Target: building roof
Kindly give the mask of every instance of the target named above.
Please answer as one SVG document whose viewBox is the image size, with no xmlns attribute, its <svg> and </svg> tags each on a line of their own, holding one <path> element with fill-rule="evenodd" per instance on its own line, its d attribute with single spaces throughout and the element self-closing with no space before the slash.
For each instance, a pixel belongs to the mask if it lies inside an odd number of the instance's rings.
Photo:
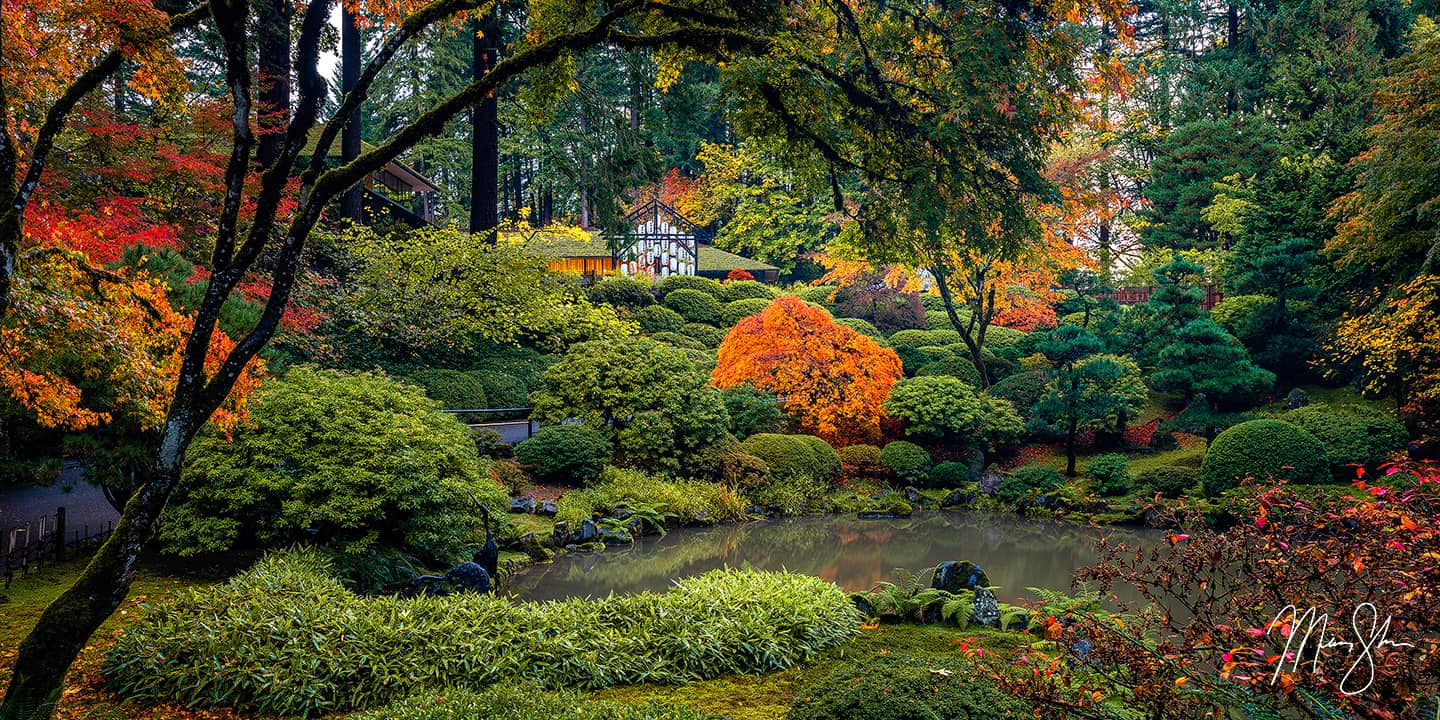
<svg viewBox="0 0 1440 720">
<path fill-rule="evenodd" d="M 405 164 L 397 160 L 391 160 L 384 169 L 411 186 L 411 192 L 438 192 L 441 190 L 429 180 Z M 300 153 L 304 156 L 312 156 L 324 127 L 317 126 L 313 128 L 307 139 L 306 145 Z M 342 158 L 341 138 L 337 136 L 330 146 L 326 158 L 338 161 Z M 361 141 L 361 154 L 371 151 L 376 148 L 369 143 Z"/>
<path fill-rule="evenodd" d="M 749 258 L 727 252 L 710 245 L 699 245 L 699 251 L 698 272 L 739 269 L 751 272 L 779 270 L 776 266 L 771 265 Z"/>
<path fill-rule="evenodd" d="M 590 234 L 588 238 L 581 238 L 573 235 L 540 231 L 526 242 L 527 247 L 543 258 L 610 258 L 612 254 L 604 236 L 597 232 Z M 701 244 L 699 248 L 698 272 L 727 271 L 733 269 L 742 269 L 750 272 L 779 270 L 776 266 L 771 265 L 722 250 L 711 245 Z M 519 240 L 519 234 L 506 234 Z"/>
</svg>

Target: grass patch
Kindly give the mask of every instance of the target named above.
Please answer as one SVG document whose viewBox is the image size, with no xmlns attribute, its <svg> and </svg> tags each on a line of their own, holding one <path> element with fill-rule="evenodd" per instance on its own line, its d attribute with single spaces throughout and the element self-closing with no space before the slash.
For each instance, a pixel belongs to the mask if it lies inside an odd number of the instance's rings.
<svg viewBox="0 0 1440 720">
<path fill-rule="evenodd" d="M 824 677 L 837 667 L 867 659 L 895 655 L 959 657 L 958 643 L 967 642 L 970 647 L 1003 648 L 1030 643 L 1029 636 L 984 629 L 961 630 L 939 625 L 886 624 L 865 632 L 848 644 L 822 652 L 812 662 L 782 671 L 759 675 L 736 675 L 676 686 L 645 684 L 611 688 L 592 693 L 594 698 L 626 703 L 660 702 L 685 705 L 702 712 L 725 715 L 733 720 L 773 720 L 784 717 L 799 690 L 808 683 Z"/>
<path fill-rule="evenodd" d="M 542 539 L 548 537 L 552 534 L 555 523 L 554 519 L 544 516 L 519 513 L 509 515 L 510 522 L 506 536 L 510 539 L 518 539 L 532 532 Z"/>
</svg>

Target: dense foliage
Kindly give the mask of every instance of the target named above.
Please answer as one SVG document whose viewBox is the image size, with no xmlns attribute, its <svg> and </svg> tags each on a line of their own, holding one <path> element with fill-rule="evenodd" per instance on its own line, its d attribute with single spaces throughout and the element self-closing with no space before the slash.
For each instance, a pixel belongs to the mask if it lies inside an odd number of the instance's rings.
<svg viewBox="0 0 1440 720">
<path fill-rule="evenodd" d="M 988 452 L 1000 445 L 1016 442 L 1024 431 L 1023 422 L 1008 401 L 975 392 L 972 386 L 957 378 L 945 376 L 923 376 L 896 382 L 884 404 L 884 409 L 893 417 L 904 422 L 908 433 L 956 442 L 964 446 Z"/>
<path fill-rule="evenodd" d="M 528 681 L 551 687 L 597 688 L 632 682 L 687 682 L 735 672 L 756 672 L 789 667 L 854 636 L 859 617 L 847 597 L 835 586 L 803 575 L 727 570 L 681 580 L 669 592 L 549 603 L 519 603 L 489 595 L 405 599 L 393 597 L 361 598 L 344 589 L 314 552 L 287 552 L 272 555 L 223 585 L 185 592 L 169 603 L 152 608 L 109 649 L 104 672 L 113 690 L 136 699 L 175 701 L 194 706 L 226 705 L 264 713 L 307 715 L 379 706 L 404 698 L 417 686 L 479 688 L 499 682 Z"/>
<path fill-rule="evenodd" d="M 562 717 L 568 720 L 610 720 L 619 716 L 630 720 L 710 720 L 711 716 L 690 709 L 683 705 L 666 705 L 651 703 L 635 706 L 603 701 L 588 701 L 576 692 L 521 685 L 500 685 L 479 692 L 456 688 L 423 692 L 373 711 L 352 715 L 353 720 L 472 720 L 477 717 L 498 720 L 551 720 Z"/>
<path fill-rule="evenodd" d="M 598 478 L 612 458 L 613 449 L 608 438 L 598 430 L 586 425 L 550 425 L 542 428 L 532 437 L 517 444 L 514 449 L 515 458 L 530 469 L 537 479 L 546 482 L 586 484 Z"/>
<path fill-rule="evenodd" d="M 606 435 L 615 447 L 615 459 L 623 464 L 673 470 L 680 468 L 680 459 L 722 436 L 729 422 L 719 391 L 710 386 L 706 374 L 681 351 L 646 339 L 595 340 L 573 345 L 561 360 L 544 371 L 539 389 L 532 393 L 533 416 L 543 422 L 556 423 L 578 420 Z"/>
<path fill-rule="evenodd" d="M 280 547 L 301 541 L 322 543 L 354 553 L 381 547 L 394 548 L 444 563 L 465 556 L 465 548 L 476 541 L 482 524 L 477 503 L 487 504 L 495 515 L 504 512 L 504 491 L 484 473 L 468 430 L 414 388 L 373 373 L 344 373 L 300 367 L 256 393 L 250 416 L 231 438 L 214 432 L 197 440 L 188 456 L 185 486 L 177 492 L 158 536 L 165 552 L 183 556 L 223 553 L 242 549 Z"/>
<path fill-rule="evenodd" d="M 1263 481 L 1277 479 L 1306 483 L 1323 481 L 1330 476 L 1326 446 L 1313 435 L 1298 426 L 1283 421 L 1263 419 L 1241 423 L 1226 430 L 1216 437 L 1206 452 L 1202 469 L 1206 495 L 1214 495 L 1236 486 L 1241 479 L 1250 478 Z"/>
<path fill-rule="evenodd" d="M 802 687 L 786 716 L 787 720 L 827 720 L 831 718 L 851 718 L 869 720 L 1015 720 L 1031 717 L 1034 711 L 1024 702 L 1006 694 L 973 668 L 952 658 L 932 658 L 893 656 L 877 660 L 841 666 L 829 674 Z"/>
</svg>

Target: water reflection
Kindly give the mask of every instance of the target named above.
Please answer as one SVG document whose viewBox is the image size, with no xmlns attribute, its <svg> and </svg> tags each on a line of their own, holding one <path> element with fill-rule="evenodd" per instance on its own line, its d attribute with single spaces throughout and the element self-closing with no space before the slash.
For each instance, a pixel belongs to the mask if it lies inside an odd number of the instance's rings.
<svg viewBox="0 0 1440 720">
<path fill-rule="evenodd" d="M 868 589 L 878 582 L 893 579 L 895 567 L 920 569 L 951 559 L 970 560 L 985 568 L 1002 601 L 1013 602 L 1026 596 L 1026 586 L 1068 589 L 1074 570 L 1093 563 L 1097 557 L 1092 542 L 1104 533 L 1116 542 L 1147 546 L 1159 541 L 1158 533 L 1125 529 L 1100 529 L 1009 515 L 930 512 L 902 520 L 864 521 L 848 516 L 814 516 L 699 529 L 678 529 L 663 537 L 646 538 L 632 548 L 613 548 L 602 553 L 564 556 L 553 563 L 525 569 L 511 578 L 506 592 L 522 599 L 545 600 L 666 589 L 674 580 L 723 567 L 749 566 L 759 569 L 802 572 L 824 578 L 848 591 Z"/>
</svg>

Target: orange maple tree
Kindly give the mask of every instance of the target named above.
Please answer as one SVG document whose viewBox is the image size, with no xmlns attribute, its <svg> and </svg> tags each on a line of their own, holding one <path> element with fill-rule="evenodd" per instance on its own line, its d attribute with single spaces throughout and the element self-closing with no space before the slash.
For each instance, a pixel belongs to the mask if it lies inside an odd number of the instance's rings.
<svg viewBox="0 0 1440 720">
<path fill-rule="evenodd" d="M 711 380 L 723 389 L 746 383 L 784 398 L 786 410 L 795 418 L 802 430 L 839 445 L 878 439 L 885 414 L 881 406 L 893 384 L 903 377 L 900 360 L 896 353 L 853 330 L 836 324 L 829 314 L 790 295 L 773 301 L 762 313 L 745 318 L 730 331 L 719 347 L 717 365 Z"/>
</svg>

